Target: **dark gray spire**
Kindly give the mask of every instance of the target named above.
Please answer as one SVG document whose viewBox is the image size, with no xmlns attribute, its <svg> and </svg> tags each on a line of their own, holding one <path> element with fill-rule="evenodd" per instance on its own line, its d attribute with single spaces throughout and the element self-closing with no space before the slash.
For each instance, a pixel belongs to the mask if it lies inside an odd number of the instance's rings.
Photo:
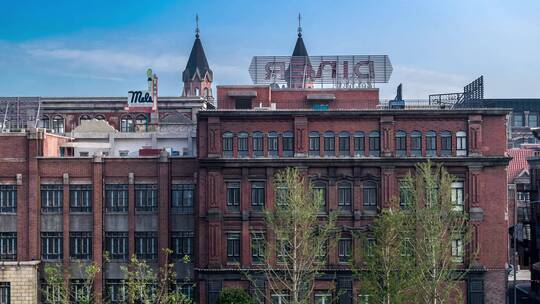
<svg viewBox="0 0 540 304">
<path fill-rule="evenodd" d="M 300 13 L 298 16 L 298 36 L 294 50 L 292 56 L 308 56 L 308 54 L 304 43 L 302 37 L 301 17 Z"/>
<path fill-rule="evenodd" d="M 197 74 L 201 80 L 204 79 L 205 75 L 208 73 L 209 80 L 212 81 L 213 77 L 213 73 L 209 66 L 200 38 L 200 32 L 198 24 L 198 14 L 196 17 L 196 24 L 197 22 L 196 30 L 195 41 L 193 46 L 185 69 L 183 72 L 183 81 L 186 82 L 192 80 Z"/>
</svg>

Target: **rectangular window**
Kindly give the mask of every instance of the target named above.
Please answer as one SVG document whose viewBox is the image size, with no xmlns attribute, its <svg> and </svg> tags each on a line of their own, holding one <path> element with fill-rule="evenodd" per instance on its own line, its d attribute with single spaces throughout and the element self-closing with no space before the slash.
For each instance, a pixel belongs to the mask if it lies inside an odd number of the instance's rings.
<svg viewBox="0 0 540 304">
<path fill-rule="evenodd" d="M 16 185 L 0 185 L 0 214 L 3 213 L 16 213 L 17 209 L 17 190 Z"/>
<path fill-rule="evenodd" d="M 358 304 L 370 304 L 370 295 L 364 294 L 359 294 L 358 297 Z"/>
<path fill-rule="evenodd" d="M 528 118 L 528 126 L 532 128 L 537 127 L 538 127 L 538 115 L 535 113 L 529 113 Z"/>
<path fill-rule="evenodd" d="M 61 213 L 63 208 L 63 185 L 54 185 L 41 185 L 41 209 L 42 213 Z"/>
<path fill-rule="evenodd" d="M 278 137 L 276 136 L 272 136 L 274 137 L 268 137 L 268 151 L 270 156 L 277 156 L 278 154 Z"/>
<path fill-rule="evenodd" d="M 317 304 L 331 304 L 332 302 L 332 297 L 331 293 L 327 292 L 315 292 L 314 299 L 314 303 Z"/>
<path fill-rule="evenodd" d="M 395 146 L 397 156 L 405 156 L 406 154 L 407 147 L 406 144 L 406 137 L 404 136 L 398 136 L 400 137 L 396 137 L 396 148 Z"/>
<path fill-rule="evenodd" d="M 129 150 L 119 150 L 119 156 L 122 157 L 128 157 L 129 155 Z"/>
<path fill-rule="evenodd" d="M 375 185 L 367 184 L 369 185 L 364 185 L 363 192 L 363 205 L 365 209 L 376 209 L 377 207 L 377 189 Z"/>
<path fill-rule="evenodd" d="M 271 303 L 274 304 L 288 304 L 289 302 L 289 295 L 285 293 L 275 293 L 271 295 Z"/>
<path fill-rule="evenodd" d="M 246 136 L 238 137 L 238 152 L 239 156 L 247 156 L 248 152 L 248 139 L 247 134 Z"/>
<path fill-rule="evenodd" d="M 171 208 L 173 212 L 178 213 L 188 214 L 193 213 L 194 203 L 194 195 L 195 185 L 191 184 L 174 184 L 170 187 L 172 188 L 171 193 Z"/>
<path fill-rule="evenodd" d="M 61 260 L 63 257 L 63 232 L 41 232 L 42 258 L 44 260 Z"/>
<path fill-rule="evenodd" d="M 135 232 L 135 254 L 138 259 L 149 260 L 157 260 L 157 246 L 158 248 L 157 240 L 157 232 Z"/>
<path fill-rule="evenodd" d="M 283 156 L 284 156 L 288 157 L 293 156 L 293 137 L 291 136 L 285 136 L 282 138 L 283 146 Z"/>
<path fill-rule="evenodd" d="M 460 211 L 460 212 L 464 210 L 464 183 L 462 182 L 453 182 L 451 185 L 451 197 L 452 203 L 454 207 L 453 208 L 454 211 Z"/>
<path fill-rule="evenodd" d="M 340 136 L 339 139 L 339 147 L 340 155 L 349 155 L 350 153 L 349 148 L 350 150 L 350 138 L 347 136 Z"/>
<path fill-rule="evenodd" d="M 449 156 L 451 155 L 452 147 L 452 140 L 451 136 L 441 136 L 441 155 L 444 156 Z"/>
<path fill-rule="evenodd" d="M 240 183 L 236 182 L 228 182 L 227 184 L 226 182 L 227 192 L 227 199 L 226 203 L 227 205 L 227 209 L 230 211 L 239 211 L 240 209 Z"/>
<path fill-rule="evenodd" d="M 92 185 L 70 185 L 70 212 L 83 212 L 87 213 L 92 211 Z"/>
<path fill-rule="evenodd" d="M 453 239 L 451 244 L 452 246 L 452 259 L 454 263 L 462 263 L 463 261 L 463 240 L 460 238 L 457 238 Z"/>
<path fill-rule="evenodd" d="M 400 181 L 399 192 L 399 204 L 401 209 L 406 209 L 404 208 L 410 207 L 411 201 L 411 197 L 412 193 L 408 183 L 402 181 L 401 183 Z"/>
<path fill-rule="evenodd" d="M 263 137 L 261 136 L 256 136 L 258 137 L 253 137 L 253 151 L 255 156 L 263 156 Z"/>
<path fill-rule="evenodd" d="M 251 238 L 251 247 L 252 263 L 257 264 L 263 263 L 265 259 L 265 247 L 266 243 L 265 241 L 264 234 L 259 232 L 255 233 L 252 233 Z"/>
<path fill-rule="evenodd" d="M 72 303 L 82 303 L 86 302 L 92 298 L 91 291 L 89 287 L 87 285 L 85 280 L 83 279 L 71 279 L 69 283 L 70 294 L 69 295 L 71 304 Z"/>
<path fill-rule="evenodd" d="M 466 156 L 467 154 L 467 140 L 466 133 L 464 132 L 457 132 L 456 139 L 456 152 L 457 156 Z"/>
<path fill-rule="evenodd" d="M 230 263 L 236 263 L 240 262 L 240 233 L 227 233 L 227 262 Z"/>
<path fill-rule="evenodd" d="M 436 151 L 437 147 L 436 142 L 436 136 L 434 135 L 430 136 L 426 136 L 426 150 L 427 156 L 436 156 Z"/>
<path fill-rule="evenodd" d="M 335 137 L 331 136 L 325 136 L 324 139 L 324 149 L 325 155 L 335 155 Z"/>
<path fill-rule="evenodd" d="M 176 260 L 181 260 L 187 256 L 191 259 L 193 258 L 194 232 L 192 231 L 182 231 L 180 232 L 172 232 L 171 235 L 172 258 Z"/>
<path fill-rule="evenodd" d="M 340 238 L 338 242 L 338 252 L 339 262 L 342 263 L 346 263 L 350 262 L 351 257 L 352 253 L 352 239 L 350 238 Z"/>
<path fill-rule="evenodd" d="M 380 139 L 378 136 L 374 137 L 369 136 L 369 155 L 372 156 L 379 156 L 380 154 Z"/>
<path fill-rule="evenodd" d="M 422 138 L 420 134 L 413 136 L 411 134 L 411 156 L 416 157 L 418 157 L 422 155 Z"/>
<path fill-rule="evenodd" d="M 309 154 L 315 156 L 321 155 L 320 154 L 320 139 L 317 135 L 317 137 L 309 137 Z"/>
<path fill-rule="evenodd" d="M 0 261 L 12 261 L 17 259 L 17 232 L 0 232 Z"/>
<path fill-rule="evenodd" d="M 0 304 L 10 304 L 11 302 L 11 289 L 10 282 L 0 282 Z"/>
<path fill-rule="evenodd" d="M 341 210 L 351 210 L 352 200 L 352 189 L 350 184 L 340 184 L 338 187 L 338 205 Z"/>
<path fill-rule="evenodd" d="M 256 210 L 263 210 L 265 205 L 265 183 L 263 182 L 252 182 L 251 187 L 251 204 L 253 209 Z"/>
<path fill-rule="evenodd" d="M 124 261 L 128 259 L 129 252 L 128 247 L 128 232 L 105 232 L 105 248 L 109 255 L 112 260 L 124 260 Z"/>
<path fill-rule="evenodd" d="M 250 109 L 252 108 L 251 99 L 236 99 L 235 102 L 235 108 L 238 109 Z"/>
<path fill-rule="evenodd" d="M 70 258 L 74 259 L 85 260 L 90 260 L 92 257 L 92 232 L 70 232 Z"/>
<path fill-rule="evenodd" d="M 513 116 L 513 126 L 516 127 L 522 127 L 524 125 L 523 122 L 523 113 L 514 113 Z"/>
<path fill-rule="evenodd" d="M 373 251 L 375 244 L 375 239 L 373 238 L 369 238 L 365 240 L 364 241 L 364 255 L 367 256 L 373 256 L 374 252 Z"/>
<path fill-rule="evenodd" d="M 355 136 L 354 139 L 354 146 L 355 154 L 358 155 L 364 155 L 365 151 L 364 142 L 364 137 L 362 136 Z"/>
<path fill-rule="evenodd" d="M 123 280 L 115 279 L 108 279 L 105 281 L 106 303 L 115 304 L 125 303 L 127 300 L 127 291 L 125 283 Z"/>
<path fill-rule="evenodd" d="M 141 212 L 153 212 L 157 211 L 157 197 L 158 193 L 157 189 L 157 185 L 153 184 L 135 184 L 135 207 L 136 211 Z"/>
<path fill-rule="evenodd" d="M 403 241 L 401 251 L 401 256 L 406 257 L 411 257 L 413 254 L 413 246 L 412 239 L 410 238 L 404 238 Z"/>
<path fill-rule="evenodd" d="M 222 147 L 224 154 L 224 156 L 232 156 L 233 154 L 233 137 L 223 137 L 223 147 Z"/>
<path fill-rule="evenodd" d="M 327 191 L 326 184 L 320 183 L 316 184 L 315 184 L 313 188 L 314 193 L 322 199 L 321 212 L 326 212 L 327 200 Z"/>
<path fill-rule="evenodd" d="M 106 211 L 109 212 L 120 212 L 124 213 L 128 211 L 128 184 L 107 184 L 105 187 Z"/>
<path fill-rule="evenodd" d="M 276 240 L 276 253 L 277 263 L 285 263 L 290 260 L 289 257 L 291 251 L 290 244 L 286 239 L 280 239 Z"/>
<path fill-rule="evenodd" d="M 193 282 L 189 282 L 177 280 L 176 284 L 175 285 L 176 287 L 182 294 L 183 295 L 189 299 L 192 300 L 194 299 L 194 291 L 195 283 Z"/>
</svg>

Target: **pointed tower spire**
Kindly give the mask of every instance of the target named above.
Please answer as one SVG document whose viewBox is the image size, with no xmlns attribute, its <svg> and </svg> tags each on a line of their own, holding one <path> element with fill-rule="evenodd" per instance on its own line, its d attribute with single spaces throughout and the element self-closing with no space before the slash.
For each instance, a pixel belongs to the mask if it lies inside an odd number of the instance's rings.
<svg viewBox="0 0 540 304">
<path fill-rule="evenodd" d="M 211 85 L 213 80 L 213 73 L 209 66 L 200 38 L 199 17 L 197 13 L 196 18 L 195 40 L 185 69 L 182 74 L 182 77 L 184 84 L 183 96 L 200 96 L 210 98 L 212 97 Z"/>
<path fill-rule="evenodd" d="M 302 33 L 301 20 L 301 15 L 299 12 L 298 17 L 298 30 L 297 28 L 298 33 L 298 37 L 302 37 Z"/>
<path fill-rule="evenodd" d="M 297 30 L 298 36 L 292 55 L 291 59 L 290 64 L 285 73 L 286 78 L 289 88 L 313 88 L 313 83 L 312 76 L 313 72 L 308 53 L 303 40 L 302 35 L 301 16 L 302 15 L 298 14 L 298 26 Z"/>
</svg>

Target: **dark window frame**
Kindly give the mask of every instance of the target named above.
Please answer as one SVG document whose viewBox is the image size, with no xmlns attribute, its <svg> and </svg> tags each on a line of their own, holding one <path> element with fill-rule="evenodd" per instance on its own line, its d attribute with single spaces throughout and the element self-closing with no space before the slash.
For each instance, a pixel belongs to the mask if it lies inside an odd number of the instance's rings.
<svg viewBox="0 0 540 304">
<path fill-rule="evenodd" d="M 363 208 L 366 209 L 372 210 L 377 209 L 378 205 L 378 187 L 376 183 L 374 182 L 365 182 L 363 185 Z"/>
<path fill-rule="evenodd" d="M 353 186 L 351 182 L 347 181 L 342 181 L 337 184 L 338 196 L 338 206 L 340 210 L 348 211 L 352 211 L 353 195 Z"/>
<path fill-rule="evenodd" d="M 381 147 L 380 146 L 380 135 L 379 131 L 371 131 L 369 134 L 369 156 L 380 156 Z"/>
<path fill-rule="evenodd" d="M 195 233 L 192 231 L 172 231 L 171 234 L 171 245 L 172 253 L 171 257 L 177 261 L 182 261 L 186 256 L 190 258 L 190 262 L 193 258 L 194 251 Z"/>
<path fill-rule="evenodd" d="M 105 232 L 105 249 L 108 253 L 111 260 L 116 260 L 127 261 L 129 256 L 129 236 L 128 232 Z"/>
<path fill-rule="evenodd" d="M 13 261 L 17 259 L 17 232 L 0 232 L 0 261 Z"/>
<path fill-rule="evenodd" d="M 349 132 L 343 131 L 344 132 L 340 132 L 338 137 L 339 139 L 338 146 L 339 144 L 339 152 L 340 156 L 346 156 L 350 155 L 350 136 Z"/>
<path fill-rule="evenodd" d="M 70 212 L 77 213 L 92 213 L 92 192 L 93 192 L 91 184 L 78 184 L 76 185 L 70 185 L 69 189 L 70 195 Z"/>
<path fill-rule="evenodd" d="M 188 214 L 192 214 L 194 210 L 195 196 L 195 184 L 189 184 L 171 184 L 171 209 L 173 213 Z"/>
<path fill-rule="evenodd" d="M 63 259 L 63 232 L 41 232 L 41 255 L 43 260 L 52 261 L 57 261 Z"/>
<path fill-rule="evenodd" d="M 226 241 L 227 259 L 227 263 L 235 263 L 235 264 L 240 262 L 241 248 L 241 234 L 238 232 L 227 232 L 226 235 Z"/>
<path fill-rule="evenodd" d="M 15 214 L 17 211 L 17 185 L 0 185 L 0 214 Z"/>
<path fill-rule="evenodd" d="M 135 184 L 135 212 L 156 212 L 158 208 L 158 184 Z"/>
<path fill-rule="evenodd" d="M 241 195 L 241 183 L 237 181 L 228 181 L 230 182 L 226 182 L 226 202 L 227 210 L 230 211 L 240 211 Z"/>
<path fill-rule="evenodd" d="M 41 213 L 50 213 L 52 214 L 57 213 L 62 213 L 63 207 L 63 191 L 64 185 L 60 184 L 42 184 L 40 188 L 41 206 Z"/>
<path fill-rule="evenodd" d="M 105 184 L 105 211 L 109 213 L 109 212 L 120 213 L 127 213 L 129 206 L 129 199 L 128 184 Z"/>
<path fill-rule="evenodd" d="M 135 231 L 135 254 L 137 258 L 142 260 L 153 261 L 157 260 L 158 252 L 158 233 L 151 231 L 139 232 Z"/>
<path fill-rule="evenodd" d="M 265 208 L 266 200 L 266 182 L 262 181 L 252 181 L 251 184 L 251 205 L 252 209 L 259 211 L 261 211 Z"/>
<path fill-rule="evenodd" d="M 93 237 L 92 232 L 69 232 L 70 246 L 70 258 L 76 260 L 91 260 L 93 251 Z"/>
</svg>

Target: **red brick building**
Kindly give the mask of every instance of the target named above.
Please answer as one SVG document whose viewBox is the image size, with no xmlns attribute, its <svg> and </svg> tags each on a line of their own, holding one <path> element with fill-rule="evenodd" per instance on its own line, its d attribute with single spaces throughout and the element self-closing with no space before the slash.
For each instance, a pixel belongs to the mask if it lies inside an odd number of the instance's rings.
<svg viewBox="0 0 540 304">
<path fill-rule="evenodd" d="M 506 178 L 505 169 L 509 159 L 505 156 L 506 138 L 499 136 L 505 132 L 506 111 L 493 109 L 443 110 L 405 110 L 375 109 L 373 101 L 378 99 L 377 89 L 337 90 L 299 90 L 252 86 L 220 86 L 218 90 L 219 110 L 200 112 L 198 122 L 199 193 L 197 211 L 198 288 L 201 303 L 213 303 L 221 288 L 234 285 L 249 287 L 249 283 L 237 268 L 248 269 L 254 266 L 251 254 L 251 231 L 264 229 L 261 207 L 272 208 L 273 202 L 272 179 L 275 171 L 288 166 L 298 167 L 311 179 L 315 186 L 323 188 L 326 194 L 326 211 L 340 210 L 339 225 L 343 227 L 343 242 L 352 242 L 353 252 L 329 252 L 326 275 L 338 277 L 336 281 L 319 282 L 321 291 L 335 283 L 343 303 L 358 303 L 357 282 L 340 258 L 362 248 L 357 239 L 351 239 L 348 229 L 359 229 L 370 223 L 377 211 L 386 206 L 391 198 L 399 194 L 399 181 L 416 163 L 429 159 L 443 163 L 459 180 L 453 186 L 458 202 L 470 216 L 474 234 L 474 248 L 478 248 L 480 253 L 472 263 L 475 269 L 467 278 L 465 293 L 470 303 L 503 303 L 505 298 L 505 265 L 507 261 Z M 313 102 L 329 102 L 329 111 L 316 111 L 308 109 Z M 277 111 L 255 110 L 260 104 L 264 107 L 274 102 Z M 239 251 L 232 250 L 227 246 L 239 246 Z M 254 194 L 264 192 L 263 198 Z M 247 103 L 253 109 L 245 109 Z"/>
</svg>

